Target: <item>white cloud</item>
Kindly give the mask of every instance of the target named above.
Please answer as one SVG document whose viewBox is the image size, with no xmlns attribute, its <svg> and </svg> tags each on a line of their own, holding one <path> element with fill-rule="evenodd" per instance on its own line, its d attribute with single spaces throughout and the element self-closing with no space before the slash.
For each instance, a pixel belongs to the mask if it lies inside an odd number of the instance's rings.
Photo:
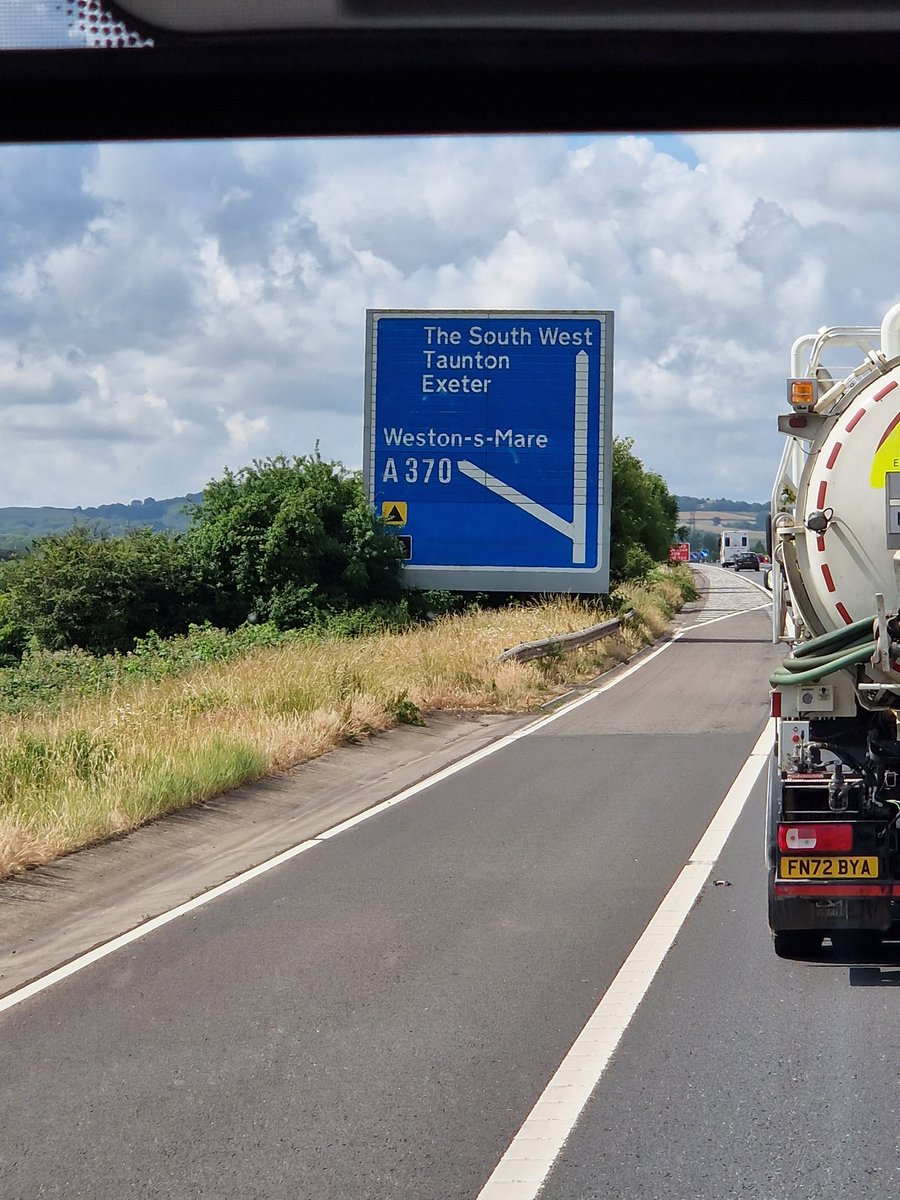
<svg viewBox="0 0 900 1200">
<path fill-rule="evenodd" d="M 224 419 L 224 424 L 228 433 L 230 446 L 243 455 L 252 454 L 252 447 L 262 434 L 267 433 L 269 426 L 268 417 L 248 418 L 242 411 L 231 414 Z"/>
<path fill-rule="evenodd" d="M 0 489 L 0 504 L 84 504 L 195 491 L 224 468 L 271 454 L 321 453 L 356 468 L 361 459 L 365 308 L 610 308 L 616 312 L 615 427 L 675 491 L 765 498 L 779 451 L 775 424 L 791 342 L 821 324 L 877 324 L 899 291 L 891 252 L 900 232 L 900 140 L 890 132 L 684 135 L 681 139 L 632 136 L 387 139 L 0 148 L 0 403 L 8 464 Z"/>
</svg>

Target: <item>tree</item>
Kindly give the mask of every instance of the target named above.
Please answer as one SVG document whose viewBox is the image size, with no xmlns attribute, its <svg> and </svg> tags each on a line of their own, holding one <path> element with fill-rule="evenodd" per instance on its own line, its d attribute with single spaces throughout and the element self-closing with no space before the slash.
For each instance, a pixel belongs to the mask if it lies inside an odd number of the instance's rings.
<svg viewBox="0 0 900 1200">
<path fill-rule="evenodd" d="M 36 539 L 28 554 L 3 564 L 1 581 L 4 594 L 4 622 L 23 639 L 32 638 L 50 651 L 78 646 L 96 655 L 126 650 L 152 629 L 164 636 L 186 630 L 190 622 L 203 618 L 203 604 L 199 582 L 179 537 L 145 528 L 134 529 L 120 538 L 79 523 L 66 532 Z"/>
<path fill-rule="evenodd" d="M 632 452 L 632 438 L 616 438 L 613 443 L 611 533 L 611 582 L 617 583 L 644 575 L 655 563 L 665 560 L 674 538 L 678 520 L 678 500 L 669 491 L 660 474 L 645 469 L 642 462 Z"/>
<path fill-rule="evenodd" d="M 364 499 L 360 477 L 336 463 L 322 461 L 317 450 L 314 455 L 288 459 L 282 456 L 259 461 L 207 484 L 200 502 L 192 506 L 186 544 L 198 570 L 217 592 L 217 618 L 225 624 L 237 624 L 253 615 L 260 620 L 271 620 L 283 627 L 303 626 L 313 620 L 318 612 L 365 606 L 375 601 L 398 599 L 401 594 L 400 569 L 402 551 L 398 539 L 383 528 Z"/>
</svg>

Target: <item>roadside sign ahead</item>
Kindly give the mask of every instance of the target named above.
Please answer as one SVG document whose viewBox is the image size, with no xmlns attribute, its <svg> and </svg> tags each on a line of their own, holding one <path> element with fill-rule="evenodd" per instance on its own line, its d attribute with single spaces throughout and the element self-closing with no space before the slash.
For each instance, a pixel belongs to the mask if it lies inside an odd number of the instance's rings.
<svg viewBox="0 0 900 1200">
<path fill-rule="evenodd" d="M 369 310 L 367 314 L 364 476 L 369 500 L 386 523 L 410 538 L 405 574 L 413 586 L 462 590 L 606 592 L 609 585 L 609 510 L 611 479 L 612 312 L 458 311 Z"/>
</svg>

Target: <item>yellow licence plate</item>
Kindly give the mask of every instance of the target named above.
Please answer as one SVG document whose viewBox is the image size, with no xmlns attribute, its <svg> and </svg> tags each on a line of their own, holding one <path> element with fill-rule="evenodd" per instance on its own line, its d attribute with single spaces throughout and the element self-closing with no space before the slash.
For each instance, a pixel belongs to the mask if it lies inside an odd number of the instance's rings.
<svg viewBox="0 0 900 1200">
<path fill-rule="evenodd" d="M 878 877 L 878 856 L 845 856 L 795 857 L 781 857 L 780 866 L 780 878 L 785 879 L 874 879 Z"/>
</svg>

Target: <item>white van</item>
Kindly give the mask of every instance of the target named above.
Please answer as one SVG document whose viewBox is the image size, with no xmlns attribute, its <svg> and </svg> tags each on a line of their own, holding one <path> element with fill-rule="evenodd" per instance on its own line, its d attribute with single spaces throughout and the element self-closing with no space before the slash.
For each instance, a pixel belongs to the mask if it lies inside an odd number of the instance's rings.
<svg viewBox="0 0 900 1200">
<path fill-rule="evenodd" d="M 735 555 L 750 552 L 752 543 L 760 538 L 759 531 L 737 530 L 727 530 L 720 534 L 719 543 L 718 560 L 721 565 L 728 567 L 733 566 Z"/>
</svg>

